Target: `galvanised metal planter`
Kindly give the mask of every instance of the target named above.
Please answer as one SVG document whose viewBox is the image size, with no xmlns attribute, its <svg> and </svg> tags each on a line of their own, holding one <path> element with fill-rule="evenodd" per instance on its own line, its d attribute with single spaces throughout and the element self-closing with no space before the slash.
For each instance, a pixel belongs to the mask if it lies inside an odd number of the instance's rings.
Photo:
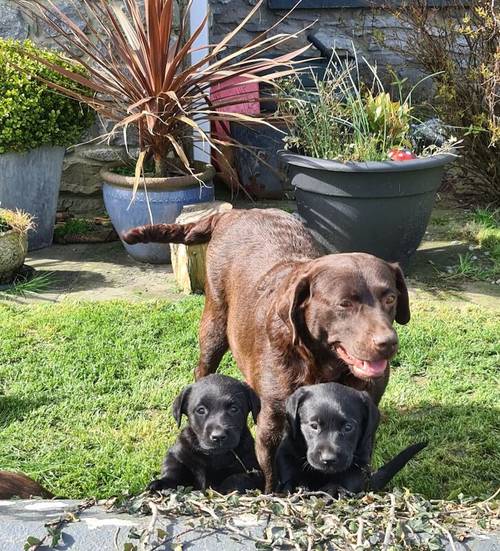
<svg viewBox="0 0 500 551">
<path fill-rule="evenodd" d="M 400 162 L 394 161 L 372 162 L 340 162 L 313 158 L 283 151 L 279 155 L 288 165 L 288 172 L 291 183 L 295 188 L 299 214 L 331 252 L 367 252 L 391 262 L 398 262 L 406 269 L 410 259 L 417 249 L 423 237 L 429 221 L 436 193 L 441 183 L 445 165 L 453 161 L 456 157 L 450 153 Z"/>
<path fill-rule="evenodd" d="M 29 250 L 34 250 L 50 246 L 52 243 L 65 150 L 63 147 L 45 146 L 21 153 L 6 153 L 0 155 L 0 207 L 13 210 L 20 209 L 25 211 L 34 216 L 35 230 L 28 233 Z"/>
<path fill-rule="evenodd" d="M 132 194 L 135 178 L 128 176 L 123 176 L 107 170 L 102 170 L 104 202 L 112 223 L 119 236 L 125 231 L 134 227 L 151 223 L 150 208 L 154 223 L 173 223 L 182 210 L 184 205 L 210 201 L 215 197 L 211 182 L 216 170 L 210 165 L 195 162 L 194 167 L 197 172 L 197 179 L 191 175 L 187 176 L 160 178 L 145 178 L 146 192 L 142 180 L 133 203 Z M 170 264 L 170 244 L 160 244 L 156 243 L 129 245 L 121 241 L 131 257 L 141 262 L 156 264 Z"/>
</svg>

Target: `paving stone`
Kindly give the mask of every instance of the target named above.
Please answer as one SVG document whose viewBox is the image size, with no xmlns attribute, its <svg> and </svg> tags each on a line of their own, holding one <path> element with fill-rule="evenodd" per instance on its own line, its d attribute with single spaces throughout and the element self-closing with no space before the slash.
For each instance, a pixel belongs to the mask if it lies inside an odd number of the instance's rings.
<svg viewBox="0 0 500 551">
<path fill-rule="evenodd" d="M 63 538 L 57 549 L 71 549 L 71 551 L 107 551 L 123 549 L 123 545 L 128 541 L 137 543 L 137 540 L 128 540 L 128 532 L 134 527 L 140 530 L 146 527 L 150 519 L 146 517 L 134 517 L 129 515 L 109 513 L 102 507 L 96 506 L 83 512 L 80 516 L 80 521 L 68 524 L 63 530 Z M 70 511 L 78 505 L 78 501 L 56 500 L 22 500 L 18 501 L 0 501 L 0 548 L 4 551 L 20 551 L 29 536 L 41 538 L 46 535 L 45 523 L 58 519 L 66 511 Z M 183 549 L 192 549 L 198 551 L 243 551 L 256 549 L 254 542 L 250 538 L 236 537 L 231 533 L 198 529 L 194 530 L 183 520 L 172 521 L 165 519 L 161 527 L 172 539 L 170 544 L 160 549 L 171 549 L 174 543 L 181 543 Z M 463 543 L 455 543 L 454 547 L 455 551 L 500 551 L 500 542 L 498 534 L 476 536 Z M 251 537 L 264 535 L 265 523 L 251 526 L 245 525 Z M 453 548 L 443 540 L 443 550 L 447 551 Z M 43 551 L 50 551 L 53 547 L 43 546 Z M 331 547 L 325 546 L 325 551 L 329 551 Z"/>
</svg>

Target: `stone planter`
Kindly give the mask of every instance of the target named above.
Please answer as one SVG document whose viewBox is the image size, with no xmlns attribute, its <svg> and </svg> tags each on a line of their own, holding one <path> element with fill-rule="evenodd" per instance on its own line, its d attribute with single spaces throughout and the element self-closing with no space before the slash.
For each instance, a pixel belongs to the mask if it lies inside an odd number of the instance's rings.
<svg viewBox="0 0 500 551">
<path fill-rule="evenodd" d="M 453 161 L 456 156 L 445 154 L 402 162 L 387 161 L 381 162 L 349 162 L 345 163 L 308 157 L 281 151 L 280 156 L 288 165 L 288 173 L 292 184 L 296 189 L 296 196 L 299 215 L 305 220 L 307 224 L 331 252 L 367 252 L 391 262 L 399 262 L 405 269 L 421 242 L 428 224 L 437 191 L 441 183 L 445 165 Z"/>
<path fill-rule="evenodd" d="M 45 146 L 22 153 L 7 153 L 0 155 L 0 204 L 2 208 L 11 209 L 20 209 L 27 212 L 33 216 L 35 225 L 35 231 L 30 231 L 28 236 L 29 250 L 40 249 L 51 245 L 52 243 L 65 148 Z"/>
<path fill-rule="evenodd" d="M 27 235 L 14 230 L 10 230 L 6 232 L 0 232 L 0 284 L 10 284 L 23 264 L 28 250 L 28 242 Z"/>
<path fill-rule="evenodd" d="M 123 176 L 107 170 L 102 170 L 104 202 L 112 223 L 119 236 L 125 231 L 134 227 L 151 223 L 150 210 L 154 223 L 173 223 L 181 212 L 184 205 L 212 201 L 214 196 L 211 181 L 215 173 L 215 169 L 211 165 L 195 162 L 194 167 L 197 172 L 197 178 L 191 175 L 175 177 L 142 179 L 135 200 L 131 203 L 135 178 L 130 176 Z M 170 263 L 170 245 L 155 243 L 130 245 L 123 243 L 128 253 L 135 259 L 141 262 L 156 264 L 165 264 Z"/>
</svg>

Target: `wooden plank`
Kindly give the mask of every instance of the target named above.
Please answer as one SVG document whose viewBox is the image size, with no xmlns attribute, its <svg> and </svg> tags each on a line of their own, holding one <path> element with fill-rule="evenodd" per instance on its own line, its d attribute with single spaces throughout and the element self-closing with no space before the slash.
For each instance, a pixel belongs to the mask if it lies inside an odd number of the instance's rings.
<svg viewBox="0 0 500 551">
<path fill-rule="evenodd" d="M 205 282 L 205 267 L 206 251 L 209 244 L 193 245 L 170 244 L 171 251 L 172 267 L 177 283 L 183 292 L 187 294 L 198 293 L 203 293 Z M 226 202 L 215 201 L 184 206 L 182 212 L 176 219 L 176 223 L 184 224 L 198 221 L 208 216 L 219 213 L 228 211 L 232 209 L 232 205 Z"/>
</svg>

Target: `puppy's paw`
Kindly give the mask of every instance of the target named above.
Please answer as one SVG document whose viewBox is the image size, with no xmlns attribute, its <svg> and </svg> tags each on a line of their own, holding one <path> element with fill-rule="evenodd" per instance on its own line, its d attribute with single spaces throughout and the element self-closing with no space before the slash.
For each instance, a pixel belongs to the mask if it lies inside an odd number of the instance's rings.
<svg viewBox="0 0 500 551">
<path fill-rule="evenodd" d="M 159 492 L 167 487 L 164 483 L 163 479 L 155 479 L 147 486 L 146 491 L 153 492 Z"/>
</svg>

